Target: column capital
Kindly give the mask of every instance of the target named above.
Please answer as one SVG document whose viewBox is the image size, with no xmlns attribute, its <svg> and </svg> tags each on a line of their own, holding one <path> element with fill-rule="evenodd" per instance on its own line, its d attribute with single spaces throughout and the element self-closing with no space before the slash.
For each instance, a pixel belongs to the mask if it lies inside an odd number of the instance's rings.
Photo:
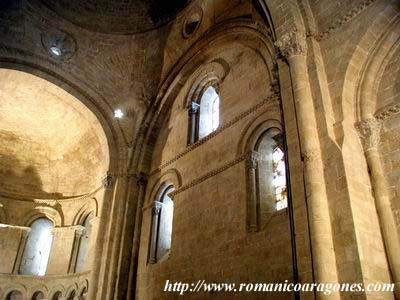
<svg viewBox="0 0 400 300">
<path fill-rule="evenodd" d="M 159 214 L 163 205 L 161 202 L 155 201 L 154 201 L 153 205 L 152 212 L 154 216 L 156 215 L 160 215 Z"/>
<path fill-rule="evenodd" d="M 381 121 L 376 119 L 377 118 L 369 118 L 356 123 L 355 126 L 356 129 L 358 134 L 361 139 L 363 146 L 365 152 L 372 150 L 376 150 L 379 144 L 380 140 L 382 123 Z"/>
<path fill-rule="evenodd" d="M 287 59 L 293 56 L 300 55 L 305 56 L 307 53 L 307 48 L 306 37 L 305 33 L 303 33 L 294 28 L 281 36 L 275 43 L 275 44 L 279 49 L 283 57 Z"/>
<path fill-rule="evenodd" d="M 199 113 L 200 105 L 200 104 L 194 101 L 192 101 L 189 105 L 189 114 L 192 115 L 197 113 L 198 111 Z"/>
<path fill-rule="evenodd" d="M 249 154 L 247 161 L 247 165 L 249 169 L 255 169 L 257 168 L 257 164 L 260 159 L 260 154 L 256 151 L 252 150 L 254 151 L 250 151 Z"/>
<path fill-rule="evenodd" d="M 76 226 L 75 232 L 75 236 L 76 238 L 80 238 L 84 233 L 85 235 L 85 232 L 86 230 L 84 226 Z"/>
</svg>

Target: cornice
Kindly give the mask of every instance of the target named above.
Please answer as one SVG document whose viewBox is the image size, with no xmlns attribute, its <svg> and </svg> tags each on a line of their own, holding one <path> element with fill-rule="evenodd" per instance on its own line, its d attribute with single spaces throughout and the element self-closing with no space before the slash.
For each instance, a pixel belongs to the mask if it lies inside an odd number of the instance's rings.
<svg viewBox="0 0 400 300">
<path fill-rule="evenodd" d="M 180 188 L 169 194 L 173 197 L 178 194 L 195 186 L 223 172 L 239 163 L 248 159 L 249 155 L 249 153 L 245 153 L 241 155 L 220 167 L 217 168 L 195 179 L 184 185 Z"/>
</svg>

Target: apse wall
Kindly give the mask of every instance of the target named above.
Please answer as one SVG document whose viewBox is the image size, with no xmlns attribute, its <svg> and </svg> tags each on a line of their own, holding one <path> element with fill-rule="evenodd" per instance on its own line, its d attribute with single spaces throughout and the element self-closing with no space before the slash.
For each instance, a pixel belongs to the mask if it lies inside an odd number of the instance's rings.
<svg viewBox="0 0 400 300">
<path fill-rule="evenodd" d="M 94 265 L 99 218 L 103 200 L 109 160 L 107 140 L 100 124 L 92 112 L 77 99 L 59 87 L 46 80 L 24 72 L 0 68 L 0 137 L 2 141 L 0 145 L 0 288 L 5 298 L 15 293 L 21 293 L 24 298 L 29 299 L 40 293 L 47 299 L 73 298 L 78 297 L 85 298 L 92 283 L 91 274 Z"/>
<path fill-rule="evenodd" d="M 108 168 L 108 153 L 106 140 L 101 128 L 92 113 L 76 99 L 60 88 L 38 77 L 23 72 L 0 69 L 0 87 L 1 91 L 0 112 L 2 121 L 0 125 L 0 133 L 2 140 L 0 148 L 0 185 L 1 191 L 20 196 L 43 198 L 58 198 L 76 196 L 86 194 L 101 186 L 101 180 Z"/>
</svg>

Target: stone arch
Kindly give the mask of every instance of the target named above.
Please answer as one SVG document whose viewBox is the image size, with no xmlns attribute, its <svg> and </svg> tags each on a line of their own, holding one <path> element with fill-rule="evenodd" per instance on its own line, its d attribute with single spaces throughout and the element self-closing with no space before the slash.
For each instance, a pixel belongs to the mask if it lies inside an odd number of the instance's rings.
<svg viewBox="0 0 400 300">
<path fill-rule="evenodd" d="M 190 84 L 191 88 L 188 93 L 185 99 L 184 107 L 189 107 L 190 103 L 199 99 L 200 95 L 210 86 L 214 86 L 218 89 L 219 85 L 225 78 L 228 74 L 230 70 L 230 66 L 225 60 L 221 58 L 222 59 L 216 59 L 209 63 L 200 66 L 193 74 L 190 78 L 192 78 Z"/>
<path fill-rule="evenodd" d="M 5 299 L 7 299 L 7 297 L 11 292 L 16 291 L 20 292 L 24 298 L 24 299 L 27 297 L 28 291 L 26 286 L 21 284 L 15 283 L 13 283 L 5 288 L 4 291 L 3 296 L 4 294 Z"/>
<path fill-rule="evenodd" d="M 94 122 L 101 131 L 104 136 L 104 144 L 107 149 L 107 155 L 108 171 L 113 174 L 120 174 L 121 168 L 126 166 L 126 162 L 128 157 L 126 141 L 121 127 L 118 122 L 114 122 L 114 113 L 112 108 L 102 96 L 87 84 L 73 77 L 61 68 L 57 68 L 51 61 L 24 51 L 20 49 L 16 49 L 9 47 L 1 47 L 0 52 L 0 68 L 21 71 L 36 76 L 49 82 L 57 86 L 73 96 L 93 114 Z M 113 205 L 107 205 L 102 207 L 102 220 L 99 226 L 99 230 L 106 231 L 120 217 L 116 215 L 113 207 L 126 204 L 124 197 L 118 197 L 113 203 Z M 108 251 L 118 241 L 107 241 L 106 246 L 102 245 L 97 246 L 96 255 L 100 255 L 101 251 Z M 96 272 L 100 272 L 100 277 L 109 276 L 104 270 L 104 265 L 96 264 L 94 267 Z M 105 195 L 109 201 L 114 194 L 110 193 Z M 112 257 L 107 256 L 107 262 Z M 58 223 L 62 224 L 63 221 Z"/>
<path fill-rule="evenodd" d="M 123 139 L 121 129 L 114 126 L 110 118 L 113 114 L 111 108 L 106 106 L 105 102 L 99 95 L 93 95 L 94 91 L 90 91 L 85 88 L 85 91 L 78 86 L 67 79 L 67 75 L 64 76 L 56 73 L 50 68 L 45 67 L 47 63 L 38 59 L 33 63 L 23 57 L 13 57 L 0 52 L 0 68 L 15 70 L 24 72 L 41 78 L 59 87 L 79 100 L 86 108 L 92 112 L 98 121 L 102 131 L 105 136 L 105 142 L 108 149 L 109 169 L 113 171 L 118 170 L 120 146 L 118 146 Z"/>
<path fill-rule="evenodd" d="M 61 300 L 63 299 L 62 294 L 63 294 L 62 291 L 58 290 L 59 291 L 54 291 L 56 292 L 52 293 L 51 298 L 48 299 L 52 300 Z"/>
<path fill-rule="evenodd" d="M 303 19 L 302 14 L 298 5 L 297 2 L 288 1 L 270 0 L 257 0 L 255 2 L 258 9 L 265 21 L 271 30 L 271 34 L 274 41 L 278 40 L 281 37 L 290 29 L 294 29 L 295 28 L 302 32 L 306 32 Z"/>
<path fill-rule="evenodd" d="M 84 220 L 90 215 L 88 214 L 94 213 L 94 214 L 97 218 L 99 214 L 98 207 L 98 202 L 96 198 L 91 198 L 89 203 L 87 202 L 80 208 L 78 212 L 75 216 L 73 221 L 73 225 L 79 225 L 83 224 Z"/>
<path fill-rule="evenodd" d="M 253 149 L 255 144 L 256 144 L 257 140 L 262 134 L 264 132 L 271 128 L 276 128 L 282 131 L 282 126 L 281 122 L 277 119 L 273 118 L 269 115 L 265 113 L 263 113 L 257 117 L 250 122 L 244 129 L 241 134 L 241 137 L 238 145 L 237 152 L 237 157 Z"/>
<path fill-rule="evenodd" d="M 75 283 L 68 287 L 68 288 L 65 293 L 64 297 L 66 298 L 64 299 L 69 299 L 69 297 L 73 294 L 75 296 L 77 296 L 77 292 L 79 289 L 78 285 L 79 284 Z"/>
<path fill-rule="evenodd" d="M 64 221 L 59 211 L 51 207 L 41 206 L 37 206 L 39 207 L 36 207 L 28 213 L 25 217 L 25 221 L 23 222 L 23 226 L 25 226 L 29 227 L 32 222 L 39 218 L 46 218 L 52 221 L 53 222 L 55 227 L 60 227 L 64 225 Z"/>
<path fill-rule="evenodd" d="M 213 48 L 209 45 L 229 45 L 232 43 L 236 43 L 257 53 L 265 63 L 269 73 L 268 75 L 271 82 L 278 81 L 274 74 L 275 48 L 270 37 L 259 31 L 257 27 L 251 22 L 240 20 L 242 21 L 226 22 L 218 25 L 204 38 L 195 43 L 178 62 L 178 63 L 169 74 L 162 84 L 152 109 L 148 111 L 142 124 L 142 132 L 141 141 L 137 143 L 139 148 L 135 151 L 139 156 L 131 162 L 138 165 L 141 172 L 148 173 L 150 169 L 150 160 L 153 147 L 158 136 L 159 132 L 169 115 L 169 112 L 178 93 L 194 72 L 202 65 L 207 63 L 207 55 L 203 53 L 203 49 Z M 213 47 L 214 55 L 218 57 L 217 47 Z M 137 165 L 132 168 L 138 169 Z M 146 148 L 142 147 L 146 144 Z"/>
<path fill-rule="evenodd" d="M 149 196 L 146 202 L 150 203 L 156 200 L 156 197 L 160 192 L 162 190 L 166 187 L 172 185 L 176 188 L 174 189 L 179 189 L 182 185 L 182 180 L 181 175 L 177 169 L 169 169 L 161 174 L 160 176 L 152 186 L 149 190 L 150 191 Z"/>
<path fill-rule="evenodd" d="M 389 25 L 389 29 L 379 38 L 367 59 L 367 62 L 363 69 L 359 80 L 357 84 L 355 110 L 355 115 L 356 121 L 366 120 L 374 115 L 377 102 L 377 92 L 384 72 L 390 60 L 396 51 L 400 46 L 400 15 Z"/>
<path fill-rule="evenodd" d="M 49 292 L 46 286 L 42 285 L 38 286 L 37 286 L 31 289 L 30 296 L 31 294 L 31 298 L 29 298 L 29 300 L 32 299 L 32 300 L 47 299 L 49 294 L 47 293 Z M 44 298 L 41 298 L 42 297 Z"/>
<path fill-rule="evenodd" d="M 79 289 L 78 296 L 82 297 L 83 296 L 87 295 L 89 288 L 89 284 L 88 280 L 85 280 L 79 283 L 79 285 L 80 288 Z"/>
<path fill-rule="evenodd" d="M 53 299 L 57 296 L 62 297 L 62 295 L 65 295 L 66 291 L 65 287 L 62 285 L 55 285 L 51 290 L 48 295 L 49 295 L 49 300 L 55 300 Z"/>
<path fill-rule="evenodd" d="M 385 58 L 390 52 L 390 46 L 380 47 L 398 34 L 398 30 L 396 31 L 396 25 L 398 29 L 399 15 L 393 8 L 390 10 L 384 10 L 374 19 L 355 49 L 347 66 L 343 83 L 342 98 L 341 106 L 336 114 L 338 121 L 347 120 L 352 123 L 367 117 L 370 113 L 370 103 L 361 103 L 366 101 L 370 102 L 367 98 L 373 96 L 373 92 L 376 88 L 374 81 L 379 78 L 378 74 L 382 72 L 382 64 L 384 65 L 387 58 Z"/>
</svg>

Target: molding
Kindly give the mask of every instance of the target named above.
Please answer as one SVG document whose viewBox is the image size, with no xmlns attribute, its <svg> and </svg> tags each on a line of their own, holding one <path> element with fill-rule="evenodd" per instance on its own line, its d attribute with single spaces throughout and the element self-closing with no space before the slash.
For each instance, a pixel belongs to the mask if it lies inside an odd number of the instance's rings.
<svg viewBox="0 0 400 300">
<path fill-rule="evenodd" d="M 400 113 L 400 104 L 390 104 L 378 110 L 374 115 L 377 120 L 381 121 L 385 121 L 391 118 Z"/>
<path fill-rule="evenodd" d="M 307 37 L 311 37 L 315 39 L 315 40 L 319 42 L 324 40 L 328 38 L 330 34 L 334 32 L 339 30 L 346 24 L 350 22 L 367 8 L 373 3 L 377 0 L 363 0 L 359 5 L 355 7 L 346 14 L 345 15 L 340 17 L 333 22 L 332 23 L 327 29 L 321 32 L 311 32 L 311 31 L 307 33 Z"/>
<path fill-rule="evenodd" d="M 205 143 L 209 140 L 220 134 L 222 132 L 239 122 L 239 121 L 253 113 L 265 105 L 268 104 L 278 103 L 279 99 L 279 95 L 273 94 L 260 102 L 254 105 L 254 106 L 238 115 L 231 120 L 221 125 L 218 129 L 202 139 L 188 146 L 184 151 L 180 153 L 176 156 L 163 164 L 156 169 L 150 172 L 149 175 L 150 176 L 154 175 L 186 155 L 201 145 Z"/>
<path fill-rule="evenodd" d="M 15 229 L 28 232 L 32 229 L 31 228 L 26 226 L 20 226 L 7 224 L 1 223 L 0 230 L 1 228 L 5 229 L 3 228 L 11 229 Z"/>
<path fill-rule="evenodd" d="M 208 179 L 213 177 L 223 172 L 239 163 L 248 159 L 249 155 L 249 153 L 245 153 L 232 160 L 224 165 L 209 172 L 195 179 L 184 185 L 180 188 L 176 190 L 171 193 L 171 196 L 174 197 L 178 194 L 199 184 L 207 180 Z"/>
</svg>

